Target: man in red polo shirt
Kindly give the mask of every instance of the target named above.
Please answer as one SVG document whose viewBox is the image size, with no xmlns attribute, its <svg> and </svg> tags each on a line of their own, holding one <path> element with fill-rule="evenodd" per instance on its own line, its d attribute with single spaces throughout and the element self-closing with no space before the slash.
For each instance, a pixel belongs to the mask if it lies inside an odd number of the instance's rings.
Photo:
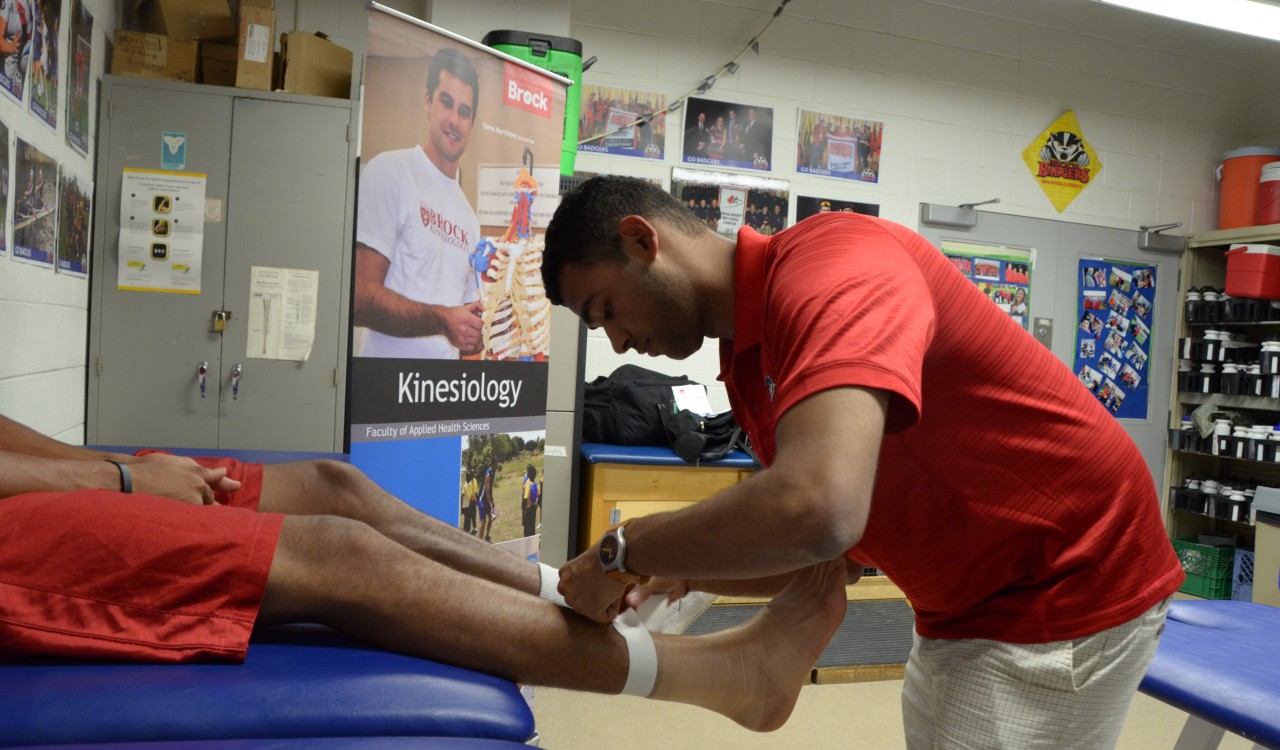
<svg viewBox="0 0 1280 750">
<path fill-rule="evenodd" d="M 657 590 L 770 591 L 795 571 L 839 557 L 881 569 L 905 592 L 916 612 L 916 638 L 904 686 L 904 722 L 909 748 L 1105 748 L 1114 746 L 1133 693 L 1154 652 L 1168 600 L 1184 577 L 1165 533 L 1150 472 L 1132 440 L 1061 362 L 987 300 L 935 247 L 902 226 L 858 214 L 824 213 L 768 238 L 743 228 L 735 243 L 706 230 L 673 199 L 641 180 L 602 176 L 564 197 L 547 232 L 543 270 L 548 296 L 608 335 L 616 351 L 685 358 L 710 337 L 720 339 L 721 370 L 735 414 L 766 467 L 749 480 L 687 509 L 635 519 L 562 568 L 560 589 L 574 609 L 599 620 Z M 625 575 L 662 577 L 632 593 Z"/>
</svg>

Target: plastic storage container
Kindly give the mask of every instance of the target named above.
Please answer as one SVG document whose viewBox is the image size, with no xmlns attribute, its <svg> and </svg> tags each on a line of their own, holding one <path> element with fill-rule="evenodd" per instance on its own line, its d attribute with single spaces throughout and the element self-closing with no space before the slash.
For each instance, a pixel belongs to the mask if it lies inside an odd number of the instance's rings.
<svg viewBox="0 0 1280 750">
<path fill-rule="evenodd" d="M 482 43 L 507 54 L 565 77 L 573 81 L 566 94 L 565 119 L 560 170 L 562 175 L 573 175 L 576 156 L 580 115 L 583 63 L 581 42 L 571 38 L 514 30 L 492 30 L 483 37 Z M 1280 161 L 1280 149 L 1275 159 Z"/>
<path fill-rule="evenodd" d="M 1233 579 L 1232 578 L 1236 549 L 1232 547 L 1216 547 L 1200 544 L 1192 540 L 1174 538 L 1171 542 L 1186 574 L 1186 580 L 1179 590 L 1206 599 L 1231 599 Z"/>
<path fill-rule="evenodd" d="M 1255 220 L 1259 225 L 1280 224 L 1280 162 L 1272 162 L 1263 166 L 1260 173 L 1257 199 Z"/>
<path fill-rule="evenodd" d="M 1225 154 L 1218 172 L 1221 180 L 1221 188 L 1219 204 L 1219 229 L 1229 229 L 1257 225 L 1256 217 L 1260 174 L 1265 164 L 1280 161 L 1280 148 L 1256 147 L 1233 149 Z"/>
<path fill-rule="evenodd" d="M 1232 297 L 1243 297 L 1280 300 L 1280 246 L 1264 244 L 1242 244 L 1231 246 L 1226 253 L 1227 265 L 1226 292 Z"/>
</svg>

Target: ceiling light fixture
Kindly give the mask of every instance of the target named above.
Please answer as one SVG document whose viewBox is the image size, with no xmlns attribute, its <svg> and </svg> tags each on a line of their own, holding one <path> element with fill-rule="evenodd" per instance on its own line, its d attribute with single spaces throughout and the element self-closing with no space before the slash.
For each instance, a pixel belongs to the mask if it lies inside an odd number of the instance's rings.
<svg viewBox="0 0 1280 750">
<path fill-rule="evenodd" d="M 1280 41 L 1280 5 L 1256 0 L 1216 0 L 1209 2 L 1202 0 L 1098 0 L 1101 2 L 1183 21 L 1268 39 Z"/>
</svg>

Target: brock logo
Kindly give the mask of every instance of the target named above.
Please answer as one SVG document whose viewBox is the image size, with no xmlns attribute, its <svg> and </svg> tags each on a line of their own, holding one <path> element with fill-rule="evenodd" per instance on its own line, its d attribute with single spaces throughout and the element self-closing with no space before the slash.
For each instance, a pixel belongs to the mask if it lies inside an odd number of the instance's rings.
<svg viewBox="0 0 1280 750">
<path fill-rule="evenodd" d="M 504 104 L 550 119 L 551 115 L 552 91 L 545 81 L 537 74 L 510 63 L 505 63 Z"/>
</svg>

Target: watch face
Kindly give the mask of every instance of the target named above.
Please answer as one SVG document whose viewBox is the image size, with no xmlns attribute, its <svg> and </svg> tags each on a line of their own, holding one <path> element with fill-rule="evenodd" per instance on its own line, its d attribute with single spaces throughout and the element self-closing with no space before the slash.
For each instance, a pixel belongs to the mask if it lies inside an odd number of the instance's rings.
<svg viewBox="0 0 1280 750">
<path fill-rule="evenodd" d="M 602 566 L 607 570 L 613 569 L 616 563 L 618 554 L 618 540 L 616 536 L 612 534 L 607 534 L 600 540 L 599 555 Z"/>
</svg>

